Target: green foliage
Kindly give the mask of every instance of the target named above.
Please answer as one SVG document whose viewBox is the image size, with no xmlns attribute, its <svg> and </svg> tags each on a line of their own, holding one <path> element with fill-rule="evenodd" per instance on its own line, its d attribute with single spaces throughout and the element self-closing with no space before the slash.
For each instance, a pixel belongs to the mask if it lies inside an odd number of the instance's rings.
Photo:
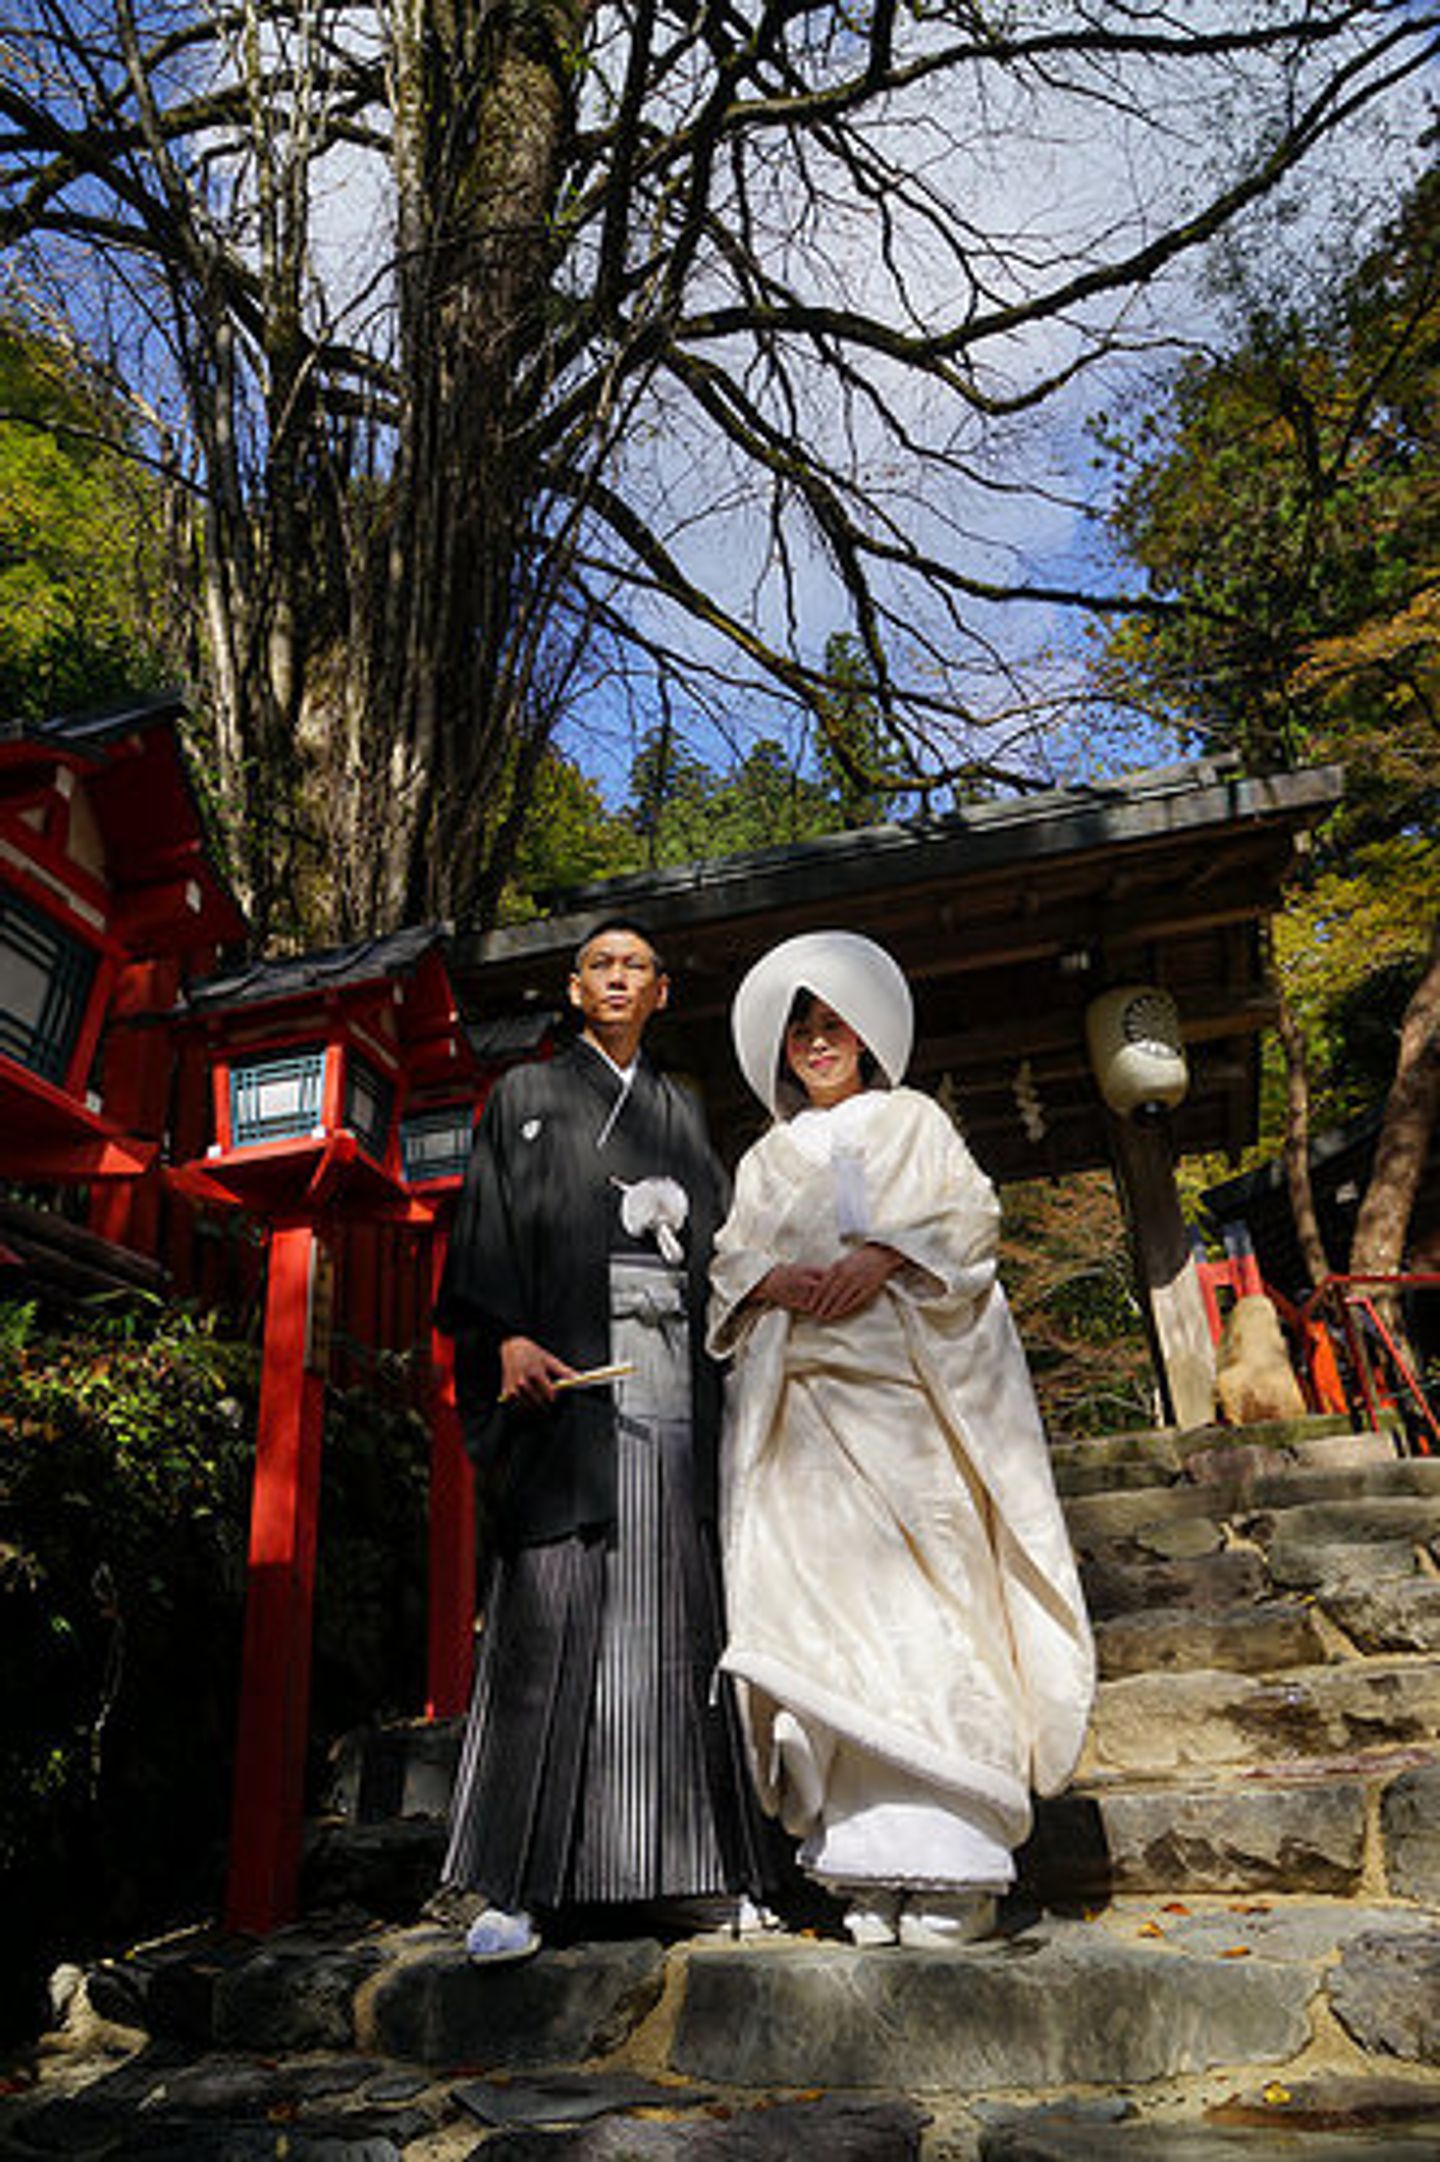
<svg viewBox="0 0 1440 2162">
<path fill-rule="evenodd" d="M 763 738 L 729 770 L 720 770 L 693 753 L 671 730 L 656 727 L 643 737 L 631 766 L 628 801 L 620 812 L 609 811 L 597 783 L 561 754 L 550 751 L 542 761 L 501 912 L 502 921 L 523 921 L 542 913 L 557 890 L 645 868 L 711 860 L 792 843 L 886 816 L 890 799 L 880 788 L 856 785 L 822 742 L 817 751 L 817 777 L 803 774 L 778 740 Z M 859 701 L 846 723 L 855 748 L 874 747 L 868 713 Z"/>
<path fill-rule="evenodd" d="M 1029 1182 L 1006 1187 L 1002 1272 L 1025 1346 L 1047 1430 L 1057 1439 L 1101 1435 L 1151 1425 L 1154 1415 L 1150 1359 L 1129 1265 L 1127 1239 L 1114 1187 L 1107 1174 L 1074 1175 L 1059 1183 Z"/>
<path fill-rule="evenodd" d="M 1374 1101 L 1393 1074 L 1399 1013 L 1420 972 L 1440 900 L 1440 387 L 1440 172 L 1432 168 L 1401 207 L 1381 242 L 1306 311 L 1238 301 L 1243 325 L 1228 352 L 1181 368 L 1166 406 L 1126 431 L 1104 422 L 1101 435 L 1125 478 L 1114 527 L 1124 552 L 1147 571 L 1154 594 L 1183 605 L 1174 615 L 1130 619 L 1109 639 L 1096 674 L 1101 690 L 1206 747 L 1238 750 L 1250 771 L 1333 759 L 1347 766 L 1347 802 L 1326 829 L 1276 931 L 1276 956 L 1288 996 L 1310 1043 L 1317 1126 Z M 1266 1142 L 1273 1148 L 1283 1101 L 1277 1061 L 1266 1076 Z"/>
<path fill-rule="evenodd" d="M 642 858 L 631 824 L 607 810 L 598 784 L 558 752 L 550 750 L 538 768 L 511 875 L 501 904 L 500 921 L 521 922 L 542 914 L 554 891 L 639 868 Z"/>
<path fill-rule="evenodd" d="M 243 1566 L 254 1356 L 190 1315 L 138 1304 L 98 1309 L 83 1329 L 63 1337 L 41 1331 L 29 1305 L 7 1310 L 0 1326 L 0 1805 L 0 1880 L 6 1883 L 16 1982 L 27 1937 L 54 1952 L 51 1922 L 72 1923 L 88 1943 L 96 1926 L 125 1929 L 147 1917 L 168 1883 L 179 1888 L 212 1858 L 217 1780 L 226 1761 Z"/>
<path fill-rule="evenodd" d="M 83 1322 L 47 1331 L 30 1304 L 0 1306 L 0 1864 L 8 1943 L 0 2032 L 31 2019 L 46 1966 L 215 1910 L 227 1836 L 259 1361 L 253 1345 L 224 1336 L 213 1319 L 141 1299 L 97 1306 Z M 408 1402 L 410 1376 L 377 1373 L 372 1386 L 329 1400 L 324 1448 L 311 1726 L 316 1761 L 337 1730 L 388 1710 L 415 1711 L 423 1689 L 426 1433 Z"/>
<path fill-rule="evenodd" d="M 1338 1121 L 1377 1099 L 1393 1077 L 1400 1018 L 1423 969 L 1432 927 L 1440 913 L 1440 847 L 1428 836 L 1403 833 L 1367 842 L 1345 860 L 1326 864 L 1311 883 L 1295 893 L 1275 929 L 1276 958 L 1291 1002 L 1310 1042 L 1317 1081 L 1315 1112 L 1320 1124 Z"/>
<path fill-rule="evenodd" d="M 826 640 L 825 665 L 832 687 L 821 716 L 816 751 L 818 769 L 839 809 L 841 822 L 847 829 L 878 823 L 891 816 L 901 775 L 895 755 L 898 746 L 887 748 L 875 687 L 874 671 L 861 646 L 851 635 L 839 633 Z"/>
<path fill-rule="evenodd" d="M 1384 831 L 1432 814 L 1437 800 L 1436 645 L 1440 513 L 1435 424 L 1440 382 L 1440 172 L 1424 178 L 1376 248 L 1309 314 L 1238 302 L 1244 326 L 1229 352 L 1181 368 L 1166 406 L 1127 432 L 1101 420 L 1100 435 L 1124 480 L 1113 528 L 1126 556 L 1146 569 L 1155 595 L 1185 604 L 1178 614 L 1129 620 L 1107 646 L 1099 675 L 1106 691 L 1208 745 L 1239 749 L 1252 769 L 1332 756 L 1356 759 L 1353 823 Z"/>
<path fill-rule="evenodd" d="M 657 866 L 712 860 L 774 846 L 788 845 L 840 829 L 846 822 L 844 806 L 832 784 L 804 775 L 777 740 L 763 738 L 728 772 L 720 772 L 693 755 L 666 730 L 656 728 L 643 739 L 631 768 L 631 797 L 626 817 L 646 865 Z"/>
<path fill-rule="evenodd" d="M 119 412 L 58 347 L 0 317 L 0 718 L 36 719 L 159 683 L 165 671 L 151 621 L 157 576 L 159 491 L 123 453 Z"/>
</svg>

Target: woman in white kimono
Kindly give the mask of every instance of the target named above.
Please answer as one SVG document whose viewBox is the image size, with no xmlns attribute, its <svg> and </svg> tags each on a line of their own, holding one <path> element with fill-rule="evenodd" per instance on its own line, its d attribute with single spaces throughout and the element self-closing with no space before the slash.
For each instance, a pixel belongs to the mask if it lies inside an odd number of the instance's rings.
<svg viewBox="0 0 1440 2162">
<path fill-rule="evenodd" d="M 896 963 L 869 939 L 838 932 L 805 935 L 778 946 L 745 977 L 731 1015 L 739 1062 L 776 1122 L 743 1159 L 712 1265 L 711 1350 L 734 1355 L 724 1449 L 724 1551 L 730 1638 L 721 1663 L 736 1679 L 760 1799 L 800 1841 L 801 1866 L 846 1902 L 846 1928 L 857 1943 L 950 1944 L 985 1932 L 1030 1824 L 1029 1792 L 1061 1788 L 1079 1753 L 1094 1687 L 1093 1646 L 1023 1354 L 996 1273 L 998 1202 L 949 1119 L 930 1098 L 900 1085 L 914 1030 L 909 990 Z"/>
</svg>

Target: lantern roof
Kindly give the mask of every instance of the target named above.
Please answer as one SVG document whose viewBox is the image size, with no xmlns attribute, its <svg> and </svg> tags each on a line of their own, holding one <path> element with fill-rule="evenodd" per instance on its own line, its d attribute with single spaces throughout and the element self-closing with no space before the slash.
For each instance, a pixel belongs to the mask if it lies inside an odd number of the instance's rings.
<svg viewBox="0 0 1440 2162">
<path fill-rule="evenodd" d="M 237 943 L 245 937 L 245 918 L 219 866 L 204 811 L 193 783 L 178 730 L 186 705 L 178 692 L 162 692 L 38 723 L 0 723 L 0 808 L 16 803 L 29 812 L 48 795 L 81 786 L 98 833 L 103 881 L 116 903 L 112 931 L 121 945 L 140 957 Z"/>
<path fill-rule="evenodd" d="M 446 933 L 443 925 L 429 924 L 330 948 L 251 962 L 188 987 L 185 1003 L 196 1011 L 217 1012 L 239 1007 L 268 1007 L 300 1002 L 312 1004 L 328 995 L 372 990 L 389 982 L 414 976 L 428 957 L 442 950 Z"/>
<path fill-rule="evenodd" d="M 188 986 L 177 1009 L 177 1018 L 201 1019 L 236 1043 L 294 1041 L 298 1032 L 329 1025 L 337 1014 L 384 1016 L 412 1085 L 420 1088 L 471 1080 L 478 1062 L 461 1021 L 446 964 L 447 927 L 430 923 L 335 947 L 253 962 Z"/>
</svg>

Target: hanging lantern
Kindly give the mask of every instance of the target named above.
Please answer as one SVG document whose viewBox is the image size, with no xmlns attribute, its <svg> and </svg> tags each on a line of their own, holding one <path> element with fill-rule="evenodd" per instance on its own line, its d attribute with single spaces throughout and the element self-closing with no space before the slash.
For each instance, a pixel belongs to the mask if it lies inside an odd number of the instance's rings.
<svg viewBox="0 0 1440 2162">
<path fill-rule="evenodd" d="M 1176 1107 L 1184 1099 L 1188 1086 L 1188 1070 L 1178 1009 L 1169 992 L 1158 986 L 1133 984 L 1114 987 L 1093 1000 L 1086 1013 L 1086 1033 L 1091 1063 L 1105 1103 L 1122 1117 Z"/>
</svg>

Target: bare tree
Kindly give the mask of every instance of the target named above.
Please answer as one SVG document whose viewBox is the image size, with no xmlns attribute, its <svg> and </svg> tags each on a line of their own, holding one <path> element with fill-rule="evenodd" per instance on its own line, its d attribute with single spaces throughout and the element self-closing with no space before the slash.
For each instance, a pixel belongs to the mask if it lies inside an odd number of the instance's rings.
<svg viewBox="0 0 1440 2162">
<path fill-rule="evenodd" d="M 0 33 L 0 235 L 20 280 L 66 279 L 77 339 L 121 320 L 108 360 L 121 374 L 143 368 L 143 334 L 163 339 L 176 398 L 168 455 L 195 503 L 194 552 L 205 612 L 205 693 L 240 874 L 262 935 L 322 917 L 346 933 L 435 912 L 478 921 L 493 907 L 532 771 L 558 714 L 586 694 L 602 712 L 626 667 L 721 706 L 765 693 L 826 719 L 825 641 L 843 625 L 866 659 L 891 783 L 1000 768 L 1018 703 L 992 639 L 996 604 L 1122 606 L 1120 598 L 1030 578 L 1006 460 L 1018 430 L 1142 333 L 1136 302 L 1257 205 L 1324 141 L 1401 92 L 1435 56 L 1440 12 L 1409 0 L 1212 0 L 1203 7 L 1026 0 L 1001 12 L 957 0 L 371 0 L 30 0 L 24 28 Z"/>
</svg>

